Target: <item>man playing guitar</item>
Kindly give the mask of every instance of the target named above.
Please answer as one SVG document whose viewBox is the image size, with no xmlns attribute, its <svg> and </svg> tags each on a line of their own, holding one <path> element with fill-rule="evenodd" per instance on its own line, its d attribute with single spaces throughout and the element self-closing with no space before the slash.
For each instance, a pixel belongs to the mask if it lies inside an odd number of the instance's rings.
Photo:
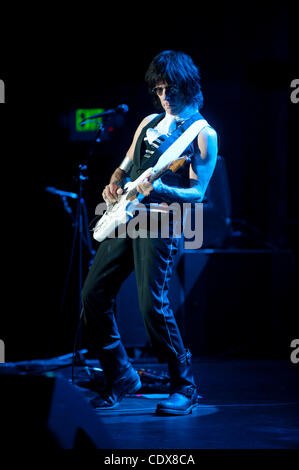
<svg viewBox="0 0 299 470">
<path fill-rule="evenodd" d="M 171 385 L 170 396 L 157 405 L 157 413 L 164 414 L 184 415 L 192 412 L 198 401 L 197 387 L 193 375 L 191 365 L 191 353 L 186 350 L 168 299 L 168 288 L 175 256 L 178 250 L 179 239 L 174 236 L 173 221 L 169 217 L 169 237 L 163 238 L 160 233 L 156 236 L 140 237 L 135 238 L 125 237 L 106 238 L 100 245 L 82 290 L 82 302 L 90 340 L 97 348 L 98 356 L 106 377 L 106 390 L 93 403 L 98 408 L 107 408 L 116 406 L 125 394 L 137 392 L 142 387 L 139 376 L 129 361 L 116 324 L 114 310 L 116 296 L 122 283 L 135 268 L 140 310 L 154 351 L 161 362 L 167 362 Z M 129 175 L 133 182 L 148 168 L 155 165 L 155 150 L 178 128 L 193 120 L 204 120 L 203 116 L 199 113 L 203 102 L 198 69 L 188 55 L 182 52 L 170 51 L 163 51 L 154 58 L 147 71 L 145 78 L 156 103 L 165 111 L 161 114 L 152 114 L 143 119 L 135 132 L 132 143 L 119 167 L 114 171 L 109 184 L 103 189 L 103 199 L 109 204 L 117 203 L 123 191 L 122 184 Z M 144 196 L 143 203 L 148 212 L 157 211 L 173 202 L 202 202 L 215 167 L 217 156 L 217 135 L 214 129 L 206 123 L 188 147 L 187 152 L 190 156 L 189 163 L 182 166 L 178 172 L 164 175 L 152 182 L 147 178 L 137 186 L 137 191 Z"/>
</svg>

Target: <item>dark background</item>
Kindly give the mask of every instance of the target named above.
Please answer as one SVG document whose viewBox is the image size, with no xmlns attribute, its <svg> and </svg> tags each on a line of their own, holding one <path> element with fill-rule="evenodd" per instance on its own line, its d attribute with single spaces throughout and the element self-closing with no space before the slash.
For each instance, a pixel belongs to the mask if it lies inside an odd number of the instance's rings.
<svg viewBox="0 0 299 470">
<path fill-rule="evenodd" d="M 77 191 L 77 165 L 87 157 L 92 142 L 71 142 L 69 136 L 68 117 L 72 108 L 97 107 L 111 108 L 125 102 L 129 107 L 124 126 L 115 129 L 109 140 L 99 144 L 88 164 L 89 179 L 83 190 L 90 220 L 101 197 L 102 189 L 125 154 L 137 126 L 143 117 L 155 111 L 144 83 L 144 74 L 153 56 L 165 49 L 184 50 L 200 67 L 204 102 L 203 115 L 218 132 L 220 143 L 219 154 L 225 158 L 231 190 L 232 217 L 238 229 L 240 222 L 255 238 L 250 247 L 273 247 L 278 250 L 291 250 L 291 260 L 283 264 L 282 278 L 291 280 L 290 286 L 284 284 L 284 294 L 275 315 L 279 316 L 271 351 L 277 349 L 282 355 L 289 354 L 290 339 L 298 338 L 296 305 L 294 299 L 295 266 L 298 261 L 298 220 L 299 198 L 296 167 L 298 156 L 297 142 L 299 105 L 290 102 L 290 82 L 299 75 L 295 37 L 295 16 L 290 5 L 283 4 L 264 8 L 254 6 L 234 8 L 213 6 L 185 11 L 184 4 L 171 9 L 161 5 L 148 5 L 134 17 L 135 9 L 115 7 L 116 11 L 83 11 L 82 5 L 77 14 L 83 16 L 75 23 L 67 16 L 42 14 L 33 27 L 25 22 L 20 31 L 17 27 L 5 38 L 6 52 L 1 61 L 0 76 L 6 83 L 6 104 L 0 107 L 3 193 L 2 204 L 4 274 L 0 336 L 6 344 L 6 360 L 21 360 L 71 352 L 77 319 L 77 262 L 75 258 L 63 309 L 60 304 L 71 252 L 73 229 L 60 198 L 44 191 L 47 185 L 68 191 Z M 254 268 L 249 269 L 247 282 L 252 282 L 252 289 L 255 296 L 255 274 L 259 274 L 258 297 L 263 281 L 267 284 L 272 272 L 265 269 L 266 280 Z M 256 302 L 255 323 L 251 326 L 253 339 L 265 310 Z M 280 338 L 279 330 L 281 326 L 284 333 Z"/>
</svg>

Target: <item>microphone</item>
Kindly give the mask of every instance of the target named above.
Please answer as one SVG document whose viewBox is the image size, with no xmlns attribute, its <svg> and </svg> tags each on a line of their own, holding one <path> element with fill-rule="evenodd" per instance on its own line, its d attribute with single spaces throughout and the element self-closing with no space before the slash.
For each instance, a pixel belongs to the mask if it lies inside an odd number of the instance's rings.
<svg viewBox="0 0 299 470">
<path fill-rule="evenodd" d="M 129 107 L 125 104 L 120 104 L 122 105 L 119 105 L 115 108 L 109 109 L 101 113 L 99 113 L 92 115 L 80 122 L 80 125 L 82 125 L 87 121 L 91 119 L 94 119 L 110 115 L 120 113 L 126 113 L 129 111 Z"/>
<path fill-rule="evenodd" d="M 76 193 L 64 191 L 59 190 L 53 187 L 46 187 L 45 190 L 53 194 L 55 194 L 64 197 L 69 197 L 77 200 L 78 196 Z"/>
</svg>

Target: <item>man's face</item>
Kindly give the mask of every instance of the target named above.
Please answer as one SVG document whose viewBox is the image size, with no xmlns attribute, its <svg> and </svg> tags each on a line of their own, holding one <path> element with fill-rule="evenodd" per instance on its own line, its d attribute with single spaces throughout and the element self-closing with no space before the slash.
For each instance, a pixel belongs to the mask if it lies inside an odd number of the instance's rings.
<svg viewBox="0 0 299 470">
<path fill-rule="evenodd" d="M 183 95 L 178 88 L 173 85 L 169 85 L 165 82 L 161 82 L 155 86 L 154 91 L 157 95 L 160 100 L 161 105 L 165 111 L 169 114 L 178 115 L 186 106 Z"/>
</svg>

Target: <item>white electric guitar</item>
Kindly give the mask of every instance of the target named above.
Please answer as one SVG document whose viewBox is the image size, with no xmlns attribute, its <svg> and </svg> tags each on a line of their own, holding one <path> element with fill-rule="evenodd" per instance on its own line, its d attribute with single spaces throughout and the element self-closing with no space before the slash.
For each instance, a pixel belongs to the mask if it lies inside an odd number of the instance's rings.
<svg viewBox="0 0 299 470">
<path fill-rule="evenodd" d="M 93 230 L 93 238 L 99 242 L 101 242 L 112 234 L 119 225 L 124 224 L 134 217 L 134 211 L 144 196 L 137 191 L 137 186 L 147 179 L 151 183 L 162 176 L 168 169 L 175 173 L 189 158 L 188 156 L 183 156 L 156 171 L 155 168 L 150 168 L 144 171 L 135 181 L 126 183 L 123 189 L 123 193 L 119 197 L 117 202 L 107 204 L 107 208 L 101 219 L 96 224 Z"/>
</svg>

